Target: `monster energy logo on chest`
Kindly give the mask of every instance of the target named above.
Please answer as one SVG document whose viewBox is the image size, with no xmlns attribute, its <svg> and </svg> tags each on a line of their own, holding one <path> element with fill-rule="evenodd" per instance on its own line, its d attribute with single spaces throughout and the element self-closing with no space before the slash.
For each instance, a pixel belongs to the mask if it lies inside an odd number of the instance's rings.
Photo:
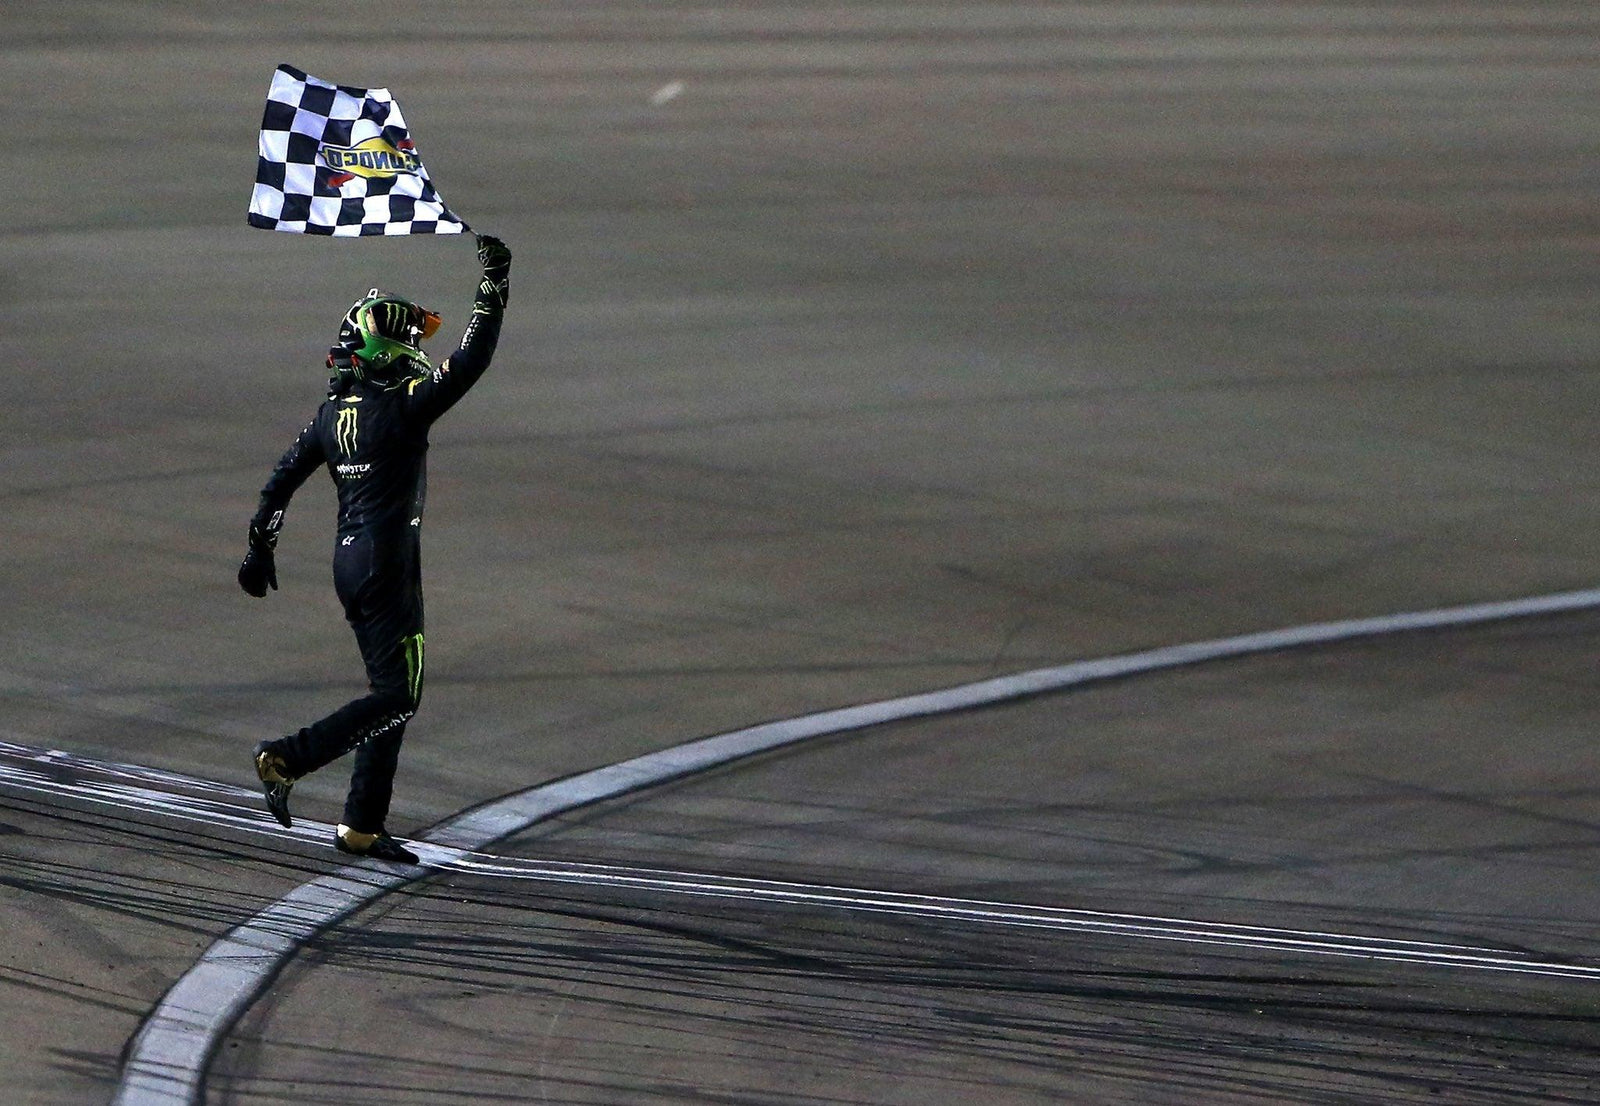
<svg viewBox="0 0 1600 1106">
<path fill-rule="evenodd" d="M 358 429 L 358 409 L 354 407 L 346 407 L 338 410 L 335 431 L 336 443 L 339 451 L 349 458 L 356 454 Z"/>
</svg>

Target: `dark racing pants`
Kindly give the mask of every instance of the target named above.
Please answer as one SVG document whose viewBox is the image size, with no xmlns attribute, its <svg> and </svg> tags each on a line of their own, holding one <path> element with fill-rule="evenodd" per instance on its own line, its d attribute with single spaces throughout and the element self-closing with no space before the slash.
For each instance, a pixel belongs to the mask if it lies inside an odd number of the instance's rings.
<svg viewBox="0 0 1600 1106">
<path fill-rule="evenodd" d="M 382 832 L 392 796 L 393 782 L 406 725 L 419 705 L 423 684 L 424 644 L 419 542 L 412 536 L 395 543 L 380 543 L 365 534 L 339 537 L 334 560 L 335 589 L 356 637 L 369 680 L 369 692 L 276 744 L 293 776 L 305 776 L 355 749 L 356 754 L 342 823 L 362 833 Z"/>
</svg>

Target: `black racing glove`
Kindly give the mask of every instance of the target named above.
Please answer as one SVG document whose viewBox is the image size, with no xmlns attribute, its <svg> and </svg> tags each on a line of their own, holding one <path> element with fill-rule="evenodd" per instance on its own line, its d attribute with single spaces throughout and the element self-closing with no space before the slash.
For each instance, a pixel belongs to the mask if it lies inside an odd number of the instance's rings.
<svg viewBox="0 0 1600 1106">
<path fill-rule="evenodd" d="M 265 596 L 269 587 L 276 591 L 278 587 L 276 576 L 274 550 L 276 535 L 252 525 L 249 532 L 249 547 L 238 573 L 238 580 L 242 589 L 251 596 L 259 598 Z"/>
<path fill-rule="evenodd" d="M 509 274 L 512 257 L 511 251 L 501 240 L 493 236 L 477 235 L 477 254 L 483 270 L 483 278 L 479 287 L 479 300 L 487 300 L 503 310 L 508 302 L 509 286 Z"/>
</svg>

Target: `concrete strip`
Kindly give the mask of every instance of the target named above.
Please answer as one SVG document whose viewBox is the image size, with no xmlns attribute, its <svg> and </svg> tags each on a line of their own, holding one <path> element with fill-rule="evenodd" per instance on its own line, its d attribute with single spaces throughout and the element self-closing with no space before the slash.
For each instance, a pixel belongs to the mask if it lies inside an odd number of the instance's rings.
<svg viewBox="0 0 1600 1106">
<path fill-rule="evenodd" d="M 1448 628 L 1600 607 L 1600 588 L 1530 598 L 1316 624 L 1169 647 L 1029 671 L 942 690 L 776 721 L 698 740 L 508 795 L 449 819 L 421 839 L 446 850 L 439 860 L 454 859 L 559 813 L 815 737 L 852 731 L 875 725 L 984 706 L 1116 678 L 1219 660 L 1382 635 Z M 368 861 L 303 885 L 218 941 L 165 995 L 130 1042 L 116 1106 L 173 1106 L 202 1100 L 206 1067 L 221 1040 L 299 947 L 326 928 L 393 889 L 430 874 L 426 866 L 396 871 Z"/>
</svg>

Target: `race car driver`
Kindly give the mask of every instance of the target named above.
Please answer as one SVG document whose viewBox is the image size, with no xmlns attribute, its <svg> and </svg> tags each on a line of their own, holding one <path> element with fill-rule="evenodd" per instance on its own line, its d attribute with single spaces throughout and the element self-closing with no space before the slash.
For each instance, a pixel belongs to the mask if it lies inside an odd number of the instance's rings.
<svg viewBox="0 0 1600 1106">
<path fill-rule="evenodd" d="M 369 683 L 368 693 L 295 733 L 257 745 L 253 760 L 270 812 L 286 827 L 291 826 L 288 799 L 295 781 L 355 750 L 349 790 L 334 844 L 341 852 L 414 865 L 419 857 L 387 832 L 386 823 L 403 734 L 421 699 L 425 658 L 420 552 L 429 428 L 486 372 L 495 351 L 509 292 L 510 250 L 497 238 L 479 235 L 477 241 L 482 274 L 459 348 L 435 368 L 420 346 L 441 325 L 438 313 L 374 288 L 347 311 L 326 361 L 332 372 L 327 398 L 271 472 L 248 530 L 248 551 L 237 574 L 241 588 L 256 598 L 277 587 L 274 552 L 290 498 L 316 468 L 325 464 L 337 488 L 338 512 L 333 567 L 335 590 L 358 643 Z"/>
</svg>

